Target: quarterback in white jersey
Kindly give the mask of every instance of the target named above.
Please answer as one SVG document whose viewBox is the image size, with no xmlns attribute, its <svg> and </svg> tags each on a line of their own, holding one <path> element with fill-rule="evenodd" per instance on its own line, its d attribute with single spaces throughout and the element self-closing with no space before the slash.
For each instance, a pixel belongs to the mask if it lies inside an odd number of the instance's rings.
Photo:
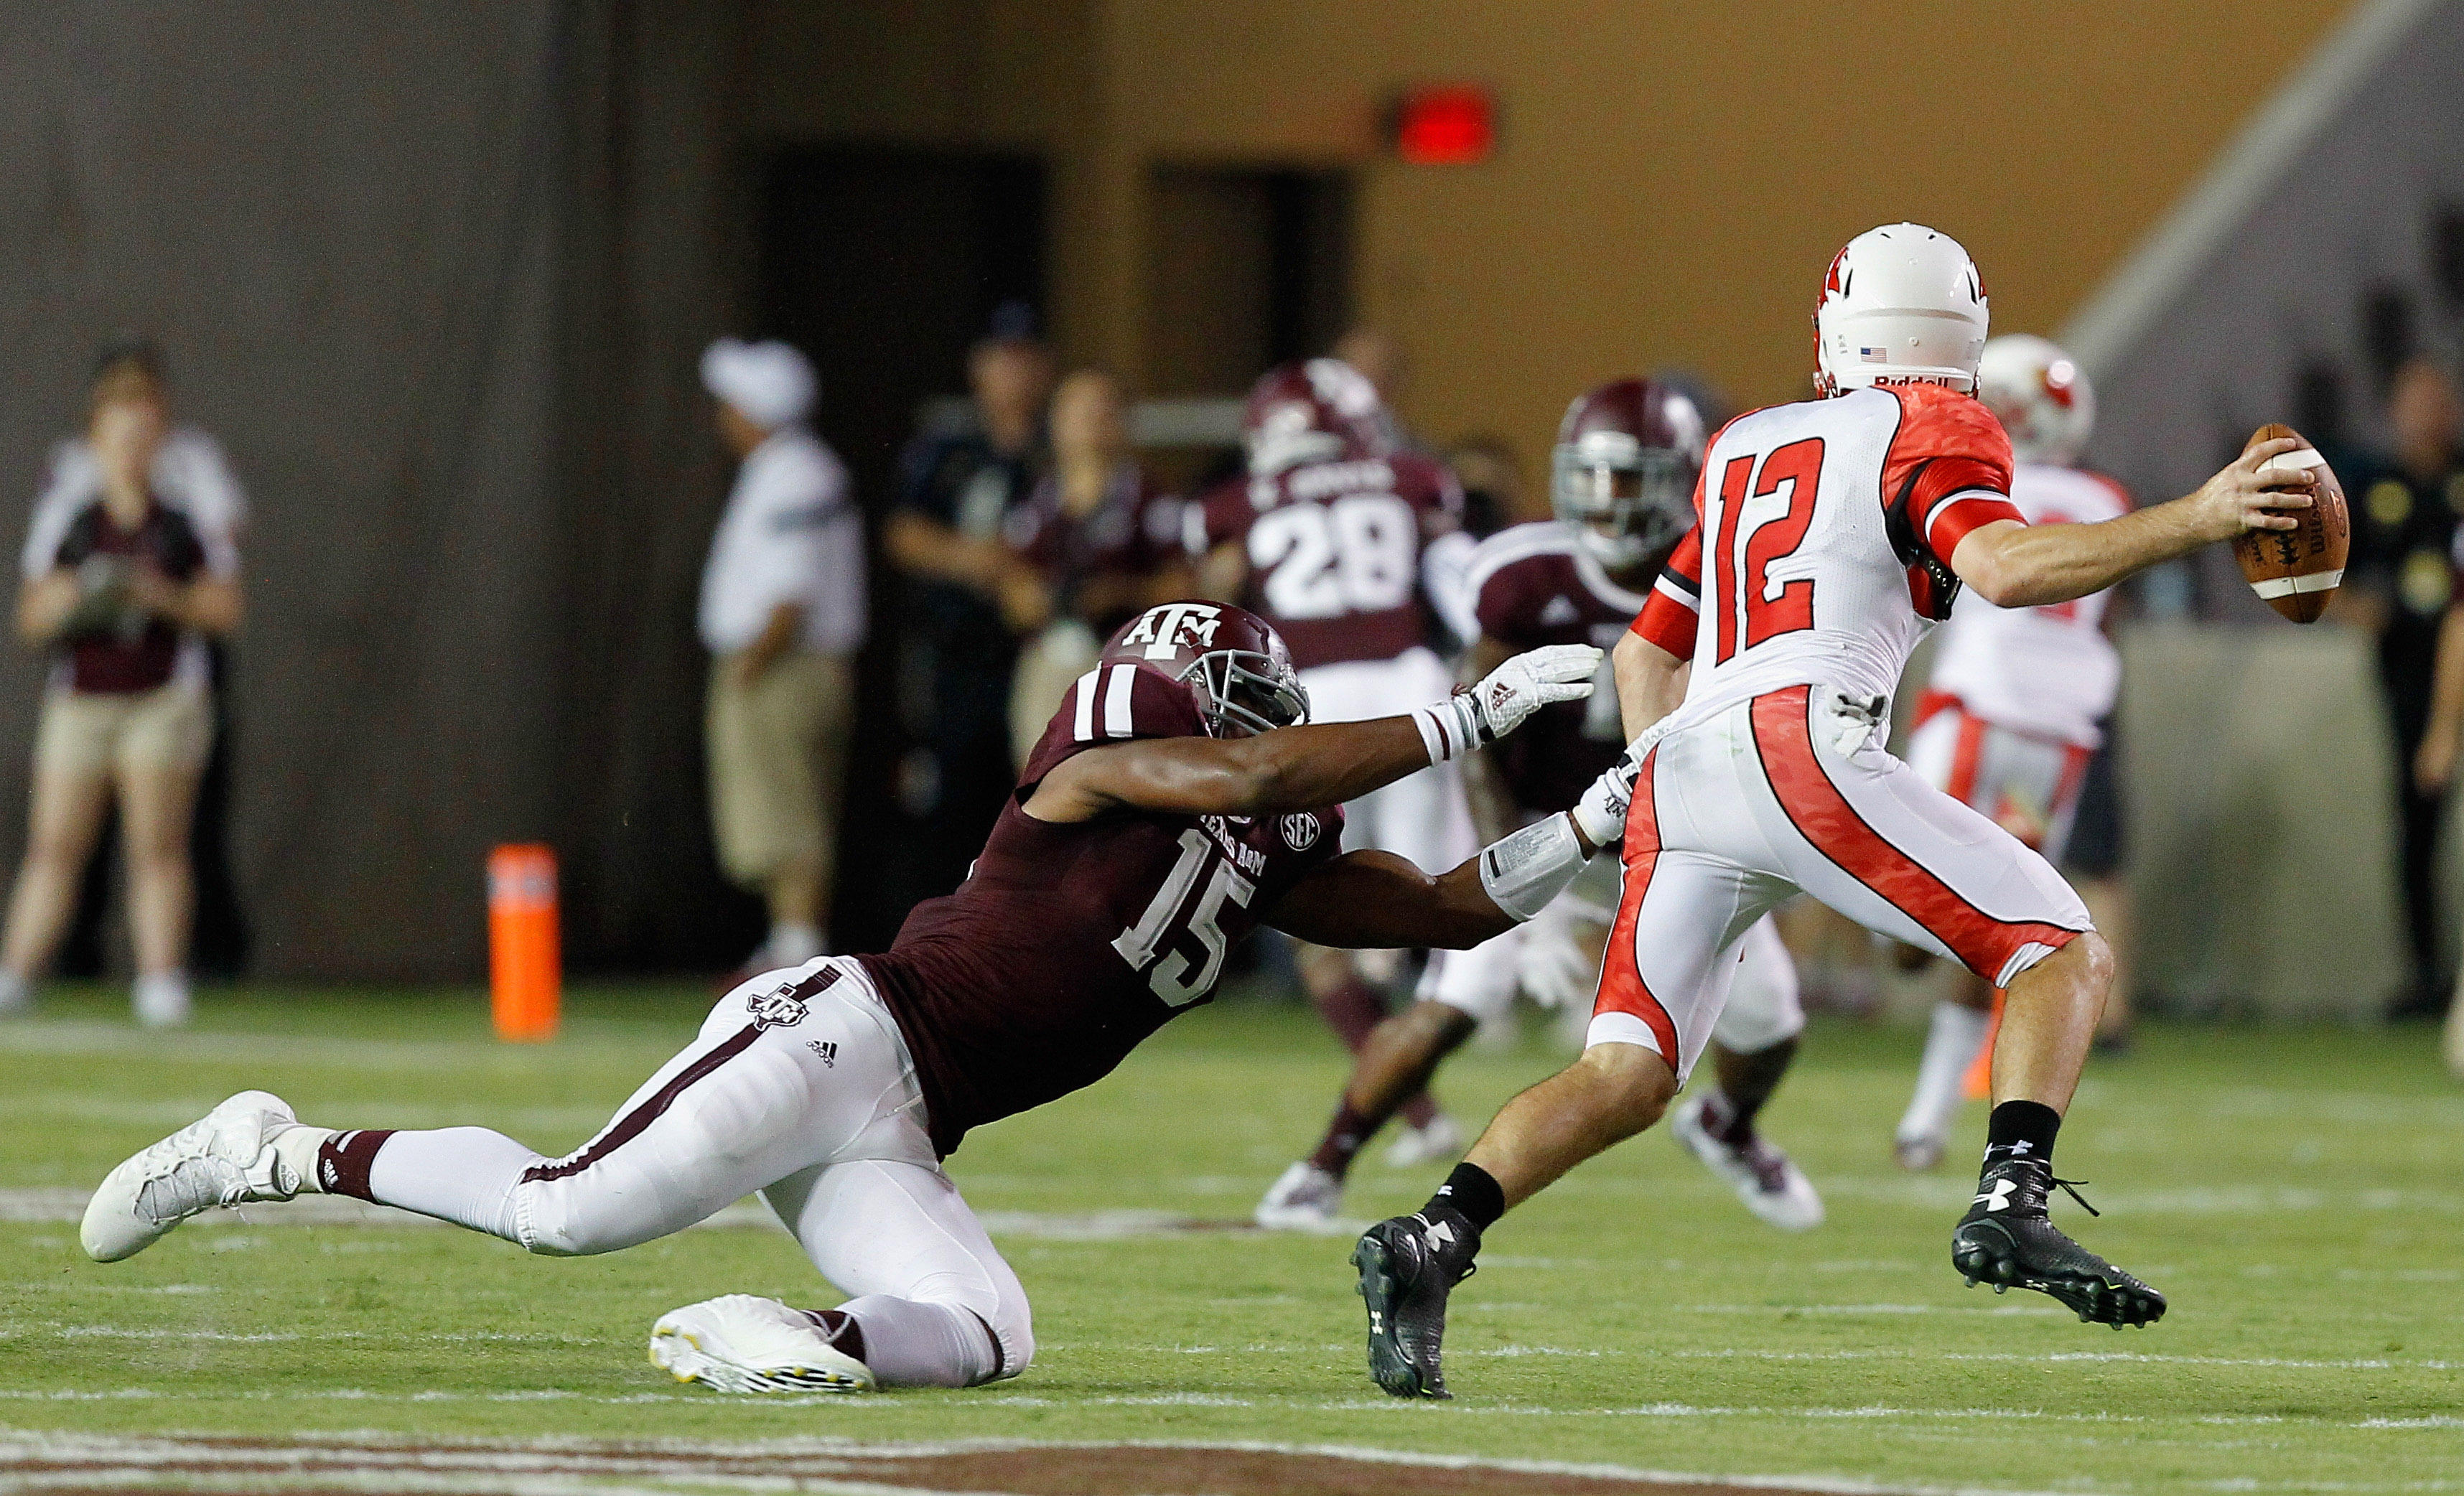
<svg viewBox="0 0 2464 1496">
<path fill-rule="evenodd" d="M 1502 660 L 1541 645 L 1614 646 L 1644 603 L 1642 595 L 1695 519 L 1690 500 L 1704 453 L 1705 425 L 1692 400 L 1672 385 L 1626 378 L 1590 389 L 1569 405 L 1552 455 L 1551 503 L 1558 518 L 1510 527 L 1479 545 L 1467 571 L 1470 647 L 1461 675 L 1469 685 Z M 1259 1225 L 1322 1231 L 1333 1222 L 1354 1155 L 1483 1020 L 1505 1011 L 1520 987 L 1551 1005 L 1588 1005 L 1618 903 L 1621 867 L 1606 848 L 1528 925 L 1468 951 L 1433 951 L 1415 1002 L 1372 1031 L 1315 1150 L 1285 1170 L 1256 1209 Z M 1784 1229 L 1806 1230 L 1823 1220 L 1820 1196 L 1786 1154 L 1756 1131 L 1756 1117 L 1790 1067 L 1804 1022 L 1793 965 L 1768 920 L 1744 939 L 1730 1002 L 1711 1038 L 1715 1084 L 1701 1089 L 1675 1119 L 1671 1133 L 1762 1219 Z M 1612 683 L 1603 678 L 1587 700 L 1542 711 L 1507 750 L 1466 755 L 1463 781 L 1474 824 L 1495 840 L 1575 803 L 1590 784 L 1618 762 L 1625 738 Z"/>
<path fill-rule="evenodd" d="M 2120 690 L 2121 657 L 2103 629 L 2108 594 L 2035 607 L 2001 608 L 1973 594 L 1961 595 L 1939 639 L 1927 688 L 1919 699 L 1907 759 L 1929 783 L 1985 814 L 2054 863 L 2063 856 L 2088 765 Z M 2013 335 L 1991 340 L 1979 363 L 1979 398 L 2009 431 L 2016 460 L 2009 496 L 2029 525 L 2100 522 L 2129 512 L 2129 496 L 2110 479 L 2071 466 L 2093 429 L 2093 385 L 2062 349 L 2040 337 Z M 1903 1167 L 1927 1170 L 1942 1160 L 1970 1069 L 1989 1038 L 1993 987 L 1970 976 L 1956 994 L 1936 1003 L 1914 1093 L 1895 1132 L 1894 1154 Z"/>
<path fill-rule="evenodd" d="M 2072 1241 L 2049 1221 L 2053 1147 L 2111 980 L 2111 957 L 2076 896 L 2041 856 L 1890 756 L 1879 739 L 1908 652 L 1964 585 L 2004 607 L 2057 604 L 2100 591 L 2136 571 L 2253 528 L 2286 529 L 2311 501 L 2309 479 L 2258 475 L 2285 442 L 2258 442 L 2188 498 L 2094 524 L 2028 525 L 2011 502 L 2009 439 L 1971 393 L 1989 319 L 1982 281 L 1962 247 L 1931 230 L 1903 223 L 1861 234 L 1834 258 L 1816 308 L 1819 398 L 1741 416 L 1711 442 L 1695 496 L 1700 520 L 1615 656 L 1620 708 L 1640 771 L 1625 829 L 1623 892 L 1585 1054 L 1507 1104 L 1422 1210 L 1372 1226 L 1353 1254 L 1369 1312 L 1371 1375 L 1393 1396 L 1444 1397 L 1440 1361 L 1447 1294 L 1471 1268 L 1484 1229 L 1576 1164 L 1659 1120 L 1705 1045 L 1732 981 L 1736 942 L 1772 907 L 1802 891 L 1879 932 L 1954 958 L 2009 992 L 1994 1065 L 1995 1104 L 1977 1198 L 1954 1230 L 1952 1264 L 1967 1279 L 2049 1292 L 2087 1320 L 2144 1326 L 2164 1313 L 2163 1295 Z"/>
</svg>

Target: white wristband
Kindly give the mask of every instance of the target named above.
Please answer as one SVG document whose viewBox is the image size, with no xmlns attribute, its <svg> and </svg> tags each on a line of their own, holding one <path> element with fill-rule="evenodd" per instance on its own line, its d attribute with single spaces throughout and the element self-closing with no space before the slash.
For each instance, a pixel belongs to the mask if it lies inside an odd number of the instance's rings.
<svg viewBox="0 0 2464 1496">
<path fill-rule="evenodd" d="M 1491 844 L 1479 853 L 1479 875 L 1484 888 L 1497 908 L 1521 923 L 1533 917 L 1572 882 L 1587 860 L 1570 819 L 1557 813 Z"/>
<path fill-rule="evenodd" d="M 1411 715 L 1419 731 L 1433 765 L 1450 761 L 1479 745 L 1477 710 L 1469 695 L 1456 694 L 1443 701 L 1413 710 Z"/>
</svg>

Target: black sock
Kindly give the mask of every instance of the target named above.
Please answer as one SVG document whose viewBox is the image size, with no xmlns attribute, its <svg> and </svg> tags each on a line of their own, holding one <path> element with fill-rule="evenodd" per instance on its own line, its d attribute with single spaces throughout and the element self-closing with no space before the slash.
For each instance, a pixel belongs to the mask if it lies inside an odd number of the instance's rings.
<svg viewBox="0 0 2464 1496">
<path fill-rule="evenodd" d="M 2062 1119 L 2053 1109 L 2033 1101 L 2015 1100 L 1997 1104 L 1991 1114 L 1988 1144 L 1985 1154 L 1985 1167 L 2012 1158 L 2033 1159 L 2050 1167 L 2055 1143 Z"/>
<path fill-rule="evenodd" d="M 1501 1218 L 1506 1209 L 1502 1187 L 1492 1176 L 1475 1164 L 1462 1161 L 1422 1209 L 1424 1214 L 1433 1211 L 1446 1211 L 1461 1216 L 1482 1231 Z"/>
</svg>

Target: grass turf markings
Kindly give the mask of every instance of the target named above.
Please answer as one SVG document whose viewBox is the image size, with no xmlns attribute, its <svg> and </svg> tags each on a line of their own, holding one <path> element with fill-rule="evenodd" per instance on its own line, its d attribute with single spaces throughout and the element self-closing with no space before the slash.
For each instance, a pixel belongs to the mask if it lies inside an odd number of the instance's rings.
<svg viewBox="0 0 2464 1496">
<path fill-rule="evenodd" d="M 2464 1466 L 2453 1366 L 2464 1361 L 2452 1216 L 2419 1198 L 2451 1189 L 2464 1163 L 2431 1045 L 2360 1034 L 2255 1035 L 2159 1028 L 2119 1067 L 2104 1064 L 2063 1150 L 2100 1202 L 2264 1180 L 2298 1207 L 2236 1217 L 2118 1212 L 2083 1230 L 2126 1265 L 2173 1267 L 2176 1315 L 2117 1354 L 2056 1310 L 1964 1292 L 1940 1261 L 1955 1170 L 1912 1196 L 1835 1190 L 1833 1224 L 1804 1240 L 1765 1232 L 1676 1149 L 1644 1138 L 1582 1172 L 1493 1232 L 1489 1270 L 1457 1298 L 1455 1406 L 1389 1403 L 1359 1375 L 1359 1312 L 1337 1243 L 1209 1228 L 1089 1240 L 1006 1236 L 1035 1299 L 1045 1350 L 1024 1381 L 988 1392 L 753 1405 L 659 1384 L 637 1361 L 649 1318 L 682 1301 L 737 1288 L 828 1301 L 777 1229 L 700 1232 L 613 1257 L 555 1264 L 388 1213 L 329 1231 L 276 1229 L 285 1206 L 252 1207 L 244 1229 L 185 1230 L 131 1264 L 94 1268 L 57 1225 L 0 1223 L 0 1322 L 297 1334 L 297 1341 L 12 1337 L 18 1390 L 111 1395 L 0 1402 L 6 1418 L 108 1435 L 182 1427 L 289 1438 L 297 1429 L 383 1427 L 403 1435 L 737 1435 L 837 1426 L 902 1440 L 949 1430 L 1110 1441 L 1156 1435 L 1403 1445 L 1467 1455 L 1531 1453 L 1657 1469 L 1805 1470 L 1901 1485 L 2027 1486 L 2184 1496 L 2226 1488 L 2431 1489 Z M 541 1149 L 571 1147 L 690 1030 L 706 1000 L 577 1021 L 575 1041 L 534 1052 L 487 1045 L 476 1002 L 395 1012 L 358 1002 L 238 1004 L 230 1020 L 264 1030 L 382 1028 L 376 1042 L 444 1056 L 468 1117 L 437 1102 L 443 1081 L 409 1065 L 356 1066 L 232 1031 L 194 1058 L 184 1036 L 124 1039 L 94 1057 L 0 1053 L 0 1082 L 23 1108 L 0 1119 L 0 1188 L 77 1188 L 165 1129 L 136 1122 L 42 1126 L 44 1095 L 204 1098 L 269 1082 L 313 1121 L 355 1121 L 393 1106 L 499 1126 Z M 1054 1220 L 1221 1199 L 1244 1204 L 1318 1129 L 1343 1062 L 1307 1017 L 1247 1010 L 1196 1015 L 1091 1092 L 971 1137 L 955 1175 L 979 1208 Z M 1770 1123 L 1819 1181 L 1876 1179 L 1916 1037 L 1821 1024 Z M 1464 1060 L 1441 1088 L 1468 1121 L 1554 1063 L 1539 1050 Z M 1354 1177 L 1353 1208 L 1368 1217 L 1416 1205 L 1441 1172 L 1371 1166 Z M 2255 1095 L 2277 1096 L 2297 1131 L 2253 1125 Z M 572 1334 L 574 1343 L 449 1340 L 471 1332 Z M 1599 1350 L 1597 1357 L 1481 1353 L 1518 1347 Z M 554 1114 L 579 1119 L 565 1135 L 508 1119 Z M 2238 1096 L 2227 1119 L 2202 1120 L 2220 1090 Z M 1925 1314 L 1851 1312 L 1877 1305 L 1931 1306 Z"/>
</svg>

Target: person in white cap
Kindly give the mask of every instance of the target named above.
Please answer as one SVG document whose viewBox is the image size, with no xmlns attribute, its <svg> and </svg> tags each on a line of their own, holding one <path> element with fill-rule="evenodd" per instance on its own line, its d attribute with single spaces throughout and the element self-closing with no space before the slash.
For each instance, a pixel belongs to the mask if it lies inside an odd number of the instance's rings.
<svg viewBox="0 0 2464 1496">
<path fill-rule="evenodd" d="M 707 752 L 715 837 L 722 868 L 734 881 L 766 897 L 772 922 L 767 940 L 745 963 L 750 972 L 797 965 L 827 953 L 838 803 L 854 703 L 854 658 L 863 642 L 867 613 L 863 528 L 842 462 L 803 423 L 817 397 L 817 377 L 805 356 L 784 342 L 720 339 L 702 357 L 702 381 L 716 402 L 717 430 L 740 466 L 704 569 L 698 618 L 700 637 L 714 657 L 707 700 Z"/>
</svg>

